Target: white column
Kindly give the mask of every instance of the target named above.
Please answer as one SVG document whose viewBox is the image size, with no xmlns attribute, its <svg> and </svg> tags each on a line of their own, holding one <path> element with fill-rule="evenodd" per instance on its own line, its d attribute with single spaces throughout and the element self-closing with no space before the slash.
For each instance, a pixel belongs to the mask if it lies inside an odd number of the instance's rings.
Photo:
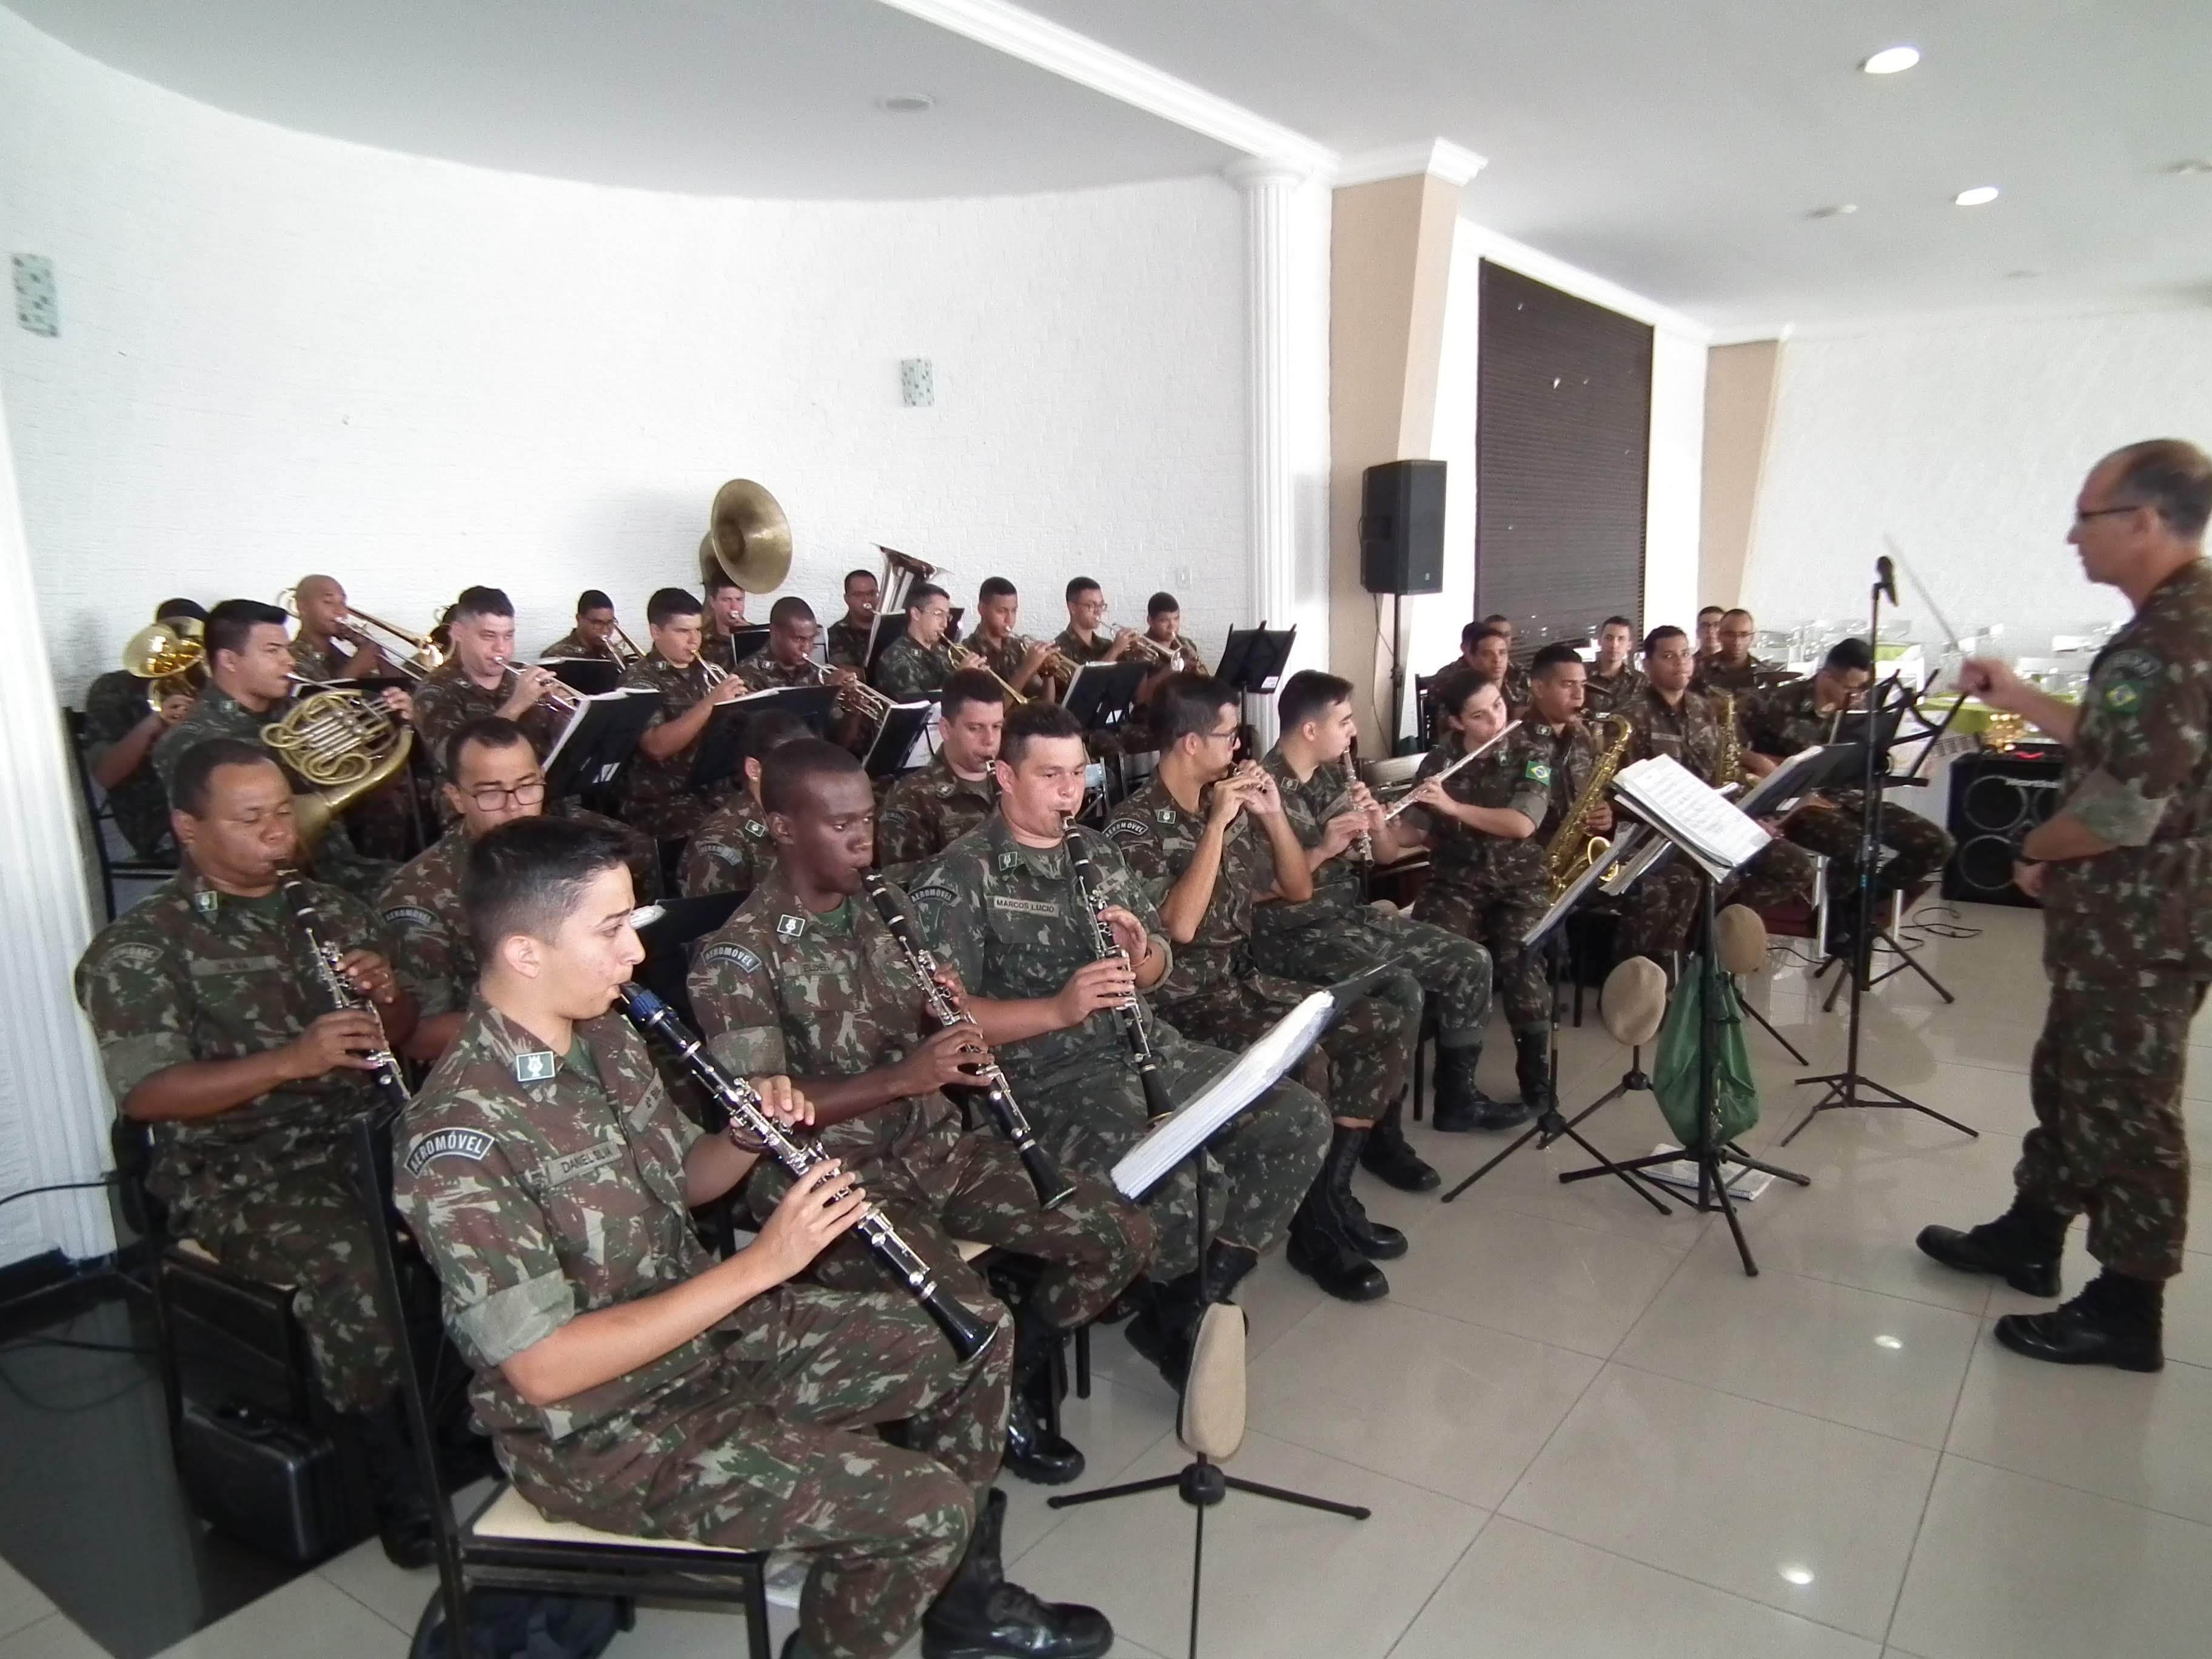
<svg viewBox="0 0 2212 1659">
<path fill-rule="evenodd" d="M 39 618 L 5 418 L 0 404 L 0 611 L 16 622 L 0 660 L 0 906 L 7 933 L 0 949 L 0 1193 L 96 1176 L 107 1166 L 106 1129 L 112 1110 L 89 1034 L 74 1002 L 70 974 L 93 930 L 84 853 L 78 838 L 77 793 Z M 0 1208 L 0 1265 L 56 1249 L 73 1259 L 100 1255 L 114 1247 L 107 1200 L 98 1189 L 43 1195 Z"/>
<path fill-rule="evenodd" d="M 1299 629 L 1291 669 L 1326 664 L 1328 626 L 1328 190 L 1302 168 L 1261 158 L 1232 164 L 1226 175 L 1242 191 L 1246 209 L 1249 316 L 1249 622 Z M 1274 737 L 1273 710 L 1251 709 L 1265 742 Z"/>
</svg>

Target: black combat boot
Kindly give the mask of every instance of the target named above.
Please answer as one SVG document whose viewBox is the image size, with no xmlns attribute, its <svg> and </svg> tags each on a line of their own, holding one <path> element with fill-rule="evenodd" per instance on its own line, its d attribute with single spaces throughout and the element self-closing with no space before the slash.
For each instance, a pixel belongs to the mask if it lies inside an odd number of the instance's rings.
<svg viewBox="0 0 2212 1659">
<path fill-rule="evenodd" d="M 1527 1121 L 1531 1113 L 1523 1103 L 1497 1101 L 1485 1093 L 1476 1082 L 1476 1073 L 1482 1050 L 1480 1044 L 1437 1050 L 1437 1086 L 1431 1124 L 1439 1132 L 1497 1131 L 1513 1127 Z"/>
<path fill-rule="evenodd" d="M 1388 1281 L 1346 1232 L 1342 1211 L 1329 1191 L 1329 1170 L 1326 1162 L 1291 1220 L 1285 1255 L 1291 1267 L 1312 1278 L 1327 1292 L 1343 1300 L 1356 1302 L 1373 1301 L 1388 1294 Z M 1333 1141 L 1330 1158 L 1337 1156 L 1337 1146 Z"/>
<path fill-rule="evenodd" d="M 1550 1063 L 1550 1032 L 1544 1029 L 1515 1031 L 1516 1076 L 1522 1096 L 1522 1103 L 1530 1114 L 1540 1115 L 1556 1109 Z"/>
<path fill-rule="evenodd" d="M 1938 1262 L 1959 1271 L 2002 1276 L 2013 1289 L 2034 1297 L 2057 1297 L 2060 1289 L 2060 1263 L 2069 1218 L 2018 1200 L 1998 1218 L 1963 1231 L 1942 1225 L 1928 1225 L 1917 1237 L 1917 1248 Z"/>
<path fill-rule="evenodd" d="M 2163 1281 L 2131 1278 L 2106 1268 L 2073 1299 L 2046 1313 L 2004 1316 L 1996 1322 L 1994 1334 L 2004 1346 L 2029 1358 L 2063 1364 L 2109 1364 L 2125 1370 L 2155 1373 L 2163 1368 L 2162 1319 Z"/>
<path fill-rule="evenodd" d="M 994 1488 L 978 1515 L 964 1555 L 950 1582 L 922 1617 L 921 1651 L 925 1659 L 1095 1659 L 1112 1648 L 1113 1631 L 1104 1614 L 1080 1604 L 1048 1603 L 1003 1577 L 1000 1542 L 1006 1499 Z"/>
<path fill-rule="evenodd" d="M 1404 1135 L 1401 1119 L 1403 1102 L 1395 1102 L 1370 1131 L 1359 1160 L 1363 1167 L 1399 1190 L 1418 1193 L 1434 1189 L 1441 1184 L 1441 1175 L 1414 1152 Z"/>
<path fill-rule="evenodd" d="M 397 1399 L 349 1419 L 355 1427 L 369 1485 L 382 1548 L 393 1565 L 410 1570 L 434 1565 L 437 1559 L 436 1534 L 428 1495 L 422 1491 L 400 1401 Z"/>
<path fill-rule="evenodd" d="M 1338 1125 L 1333 1127 L 1331 1146 L 1322 1172 L 1328 1183 L 1330 1199 L 1336 1207 L 1344 1237 L 1361 1254 L 1375 1260 L 1392 1260 L 1404 1255 L 1408 1247 L 1404 1234 L 1397 1229 L 1369 1218 L 1360 1200 L 1351 1190 L 1352 1177 L 1359 1164 L 1370 1129 Z"/>
<path fill-rule="evenodd" d="M 1059 1486 L 1079 1479 L 1085 1467 L 1083 1453 L 1054 1430 L 1054 1360 L 1060 1334 L 1034 1307 L 1033 1298 L 1024 1301 L 1016 1316 L 1016 1337 L 1010 1384 L 1010 1407 L 1003 1466 L 1016 1477 L 1037 1485 Z"/>
</svg>

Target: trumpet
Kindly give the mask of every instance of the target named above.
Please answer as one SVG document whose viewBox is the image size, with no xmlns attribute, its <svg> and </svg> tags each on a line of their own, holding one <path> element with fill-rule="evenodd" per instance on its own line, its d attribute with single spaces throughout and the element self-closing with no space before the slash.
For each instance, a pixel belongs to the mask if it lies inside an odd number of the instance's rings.
<svg viewBox="0 0 2212 1659">
<path fill-rule="evenodd" d="M 558 709 L 565 714 L 573 714 L 581 707 L 582 696 L 555 678 L 541 694 L 540 701 Z M 526 670 L 510 660 L 501 665 L 502 675 L 513 677 L 513 684 L 505 684 L 504 689 L 511 696 Z"/>
<path fill-rule="evenodd" d="M 993 669 L 979 652 L 966 647 L 953 645 L 949 647 L 951 660 L 956 669 L 965 671 L 971 670 L 985 673 L 1005 691 L 1011 703 L 1015 706 L 1024 705 L 1030 700 Z"/>
<path fill-rule="evenodd" d="M 1494 736 L 1450 764 L 1419 781 L 1437 781 L 1440 783 L 1492 750 L 1522 725 L 1522 720 L 1515 720 L 1509 722 Z M 1409 793 L 1388 807 L 1383 813 L 1386 822 L 1394 821 L 1413 805 L 1413 796 Z"/>
<path fill-rule="evenodd" d="M 841 687 L 839 702 L 848 711 L 879 724 L 895 705 L 892 699 L 857 678 Z M 810 659 L 807 665 L 819 684 L 828 684 L 835 671 L 828 664 Z"/>
<path fill-rule="evenodd" d="M 978 1091 L 1000 1133 L 1015 1147 L 1044 1211 L 1056 1208 L 1075 1192 L 1075 1186 L 1038 1142 L 1001 1069 L 994 1060 L 975 1070 L 982 1081 Z M 971 1023 L 966 1011 L 938 977 L 938 963 L 915 936 L 909 920 L 885 878 L 872 870 L 862 873 L 862 885 L 905 957 L 922 990 L 929 1012 L 944 1029 Z"/>
<path fill-rule="evenodd" d="M 1152 639 L 1145 630 L 1132 628 L 1125 630 L 1109 621 L 1102 625 L 1115 629 L 1117 633 L 1126 631 L 1130 638 L 1123 653 L 1124 659 L 1133 656 L 1158 668 L 1166 666 L 1178 653 Z"/>
</svg>

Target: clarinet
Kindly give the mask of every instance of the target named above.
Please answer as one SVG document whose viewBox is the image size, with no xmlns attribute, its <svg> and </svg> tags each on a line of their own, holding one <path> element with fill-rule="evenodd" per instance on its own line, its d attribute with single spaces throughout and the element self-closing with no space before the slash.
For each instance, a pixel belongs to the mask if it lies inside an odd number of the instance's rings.
<svg viewBox="0 0 2212 1659">
<path fill-rule="evenodd" d="M 1154 1124 L 1174 1113 L 1175 1108 L 1146 1028 L 1141 998 L 1134 994 L 1118 1006 L 1128 1047 L 1146 1097 L 1148 1120 Z M 1068 857 L 1072 881 L 1082 908 L 1091 920 L 1097 959 L 1127 958 L 1103 916 L 1104 902 L 1098 897 L 1095 869 L 1070 818 L 1064 826 L 1063 844 Z"/>
<path fill-rule="evenodd" d="M 731 1115 L 732 1135 L 740 1125 L 796 1177 L 830 1157 L 817 1140 L 799 1139 L 781 1127 L 768 1112 L 757 1092 L 745 1081 L 730 1073 L 708 1054 L 697 1036 L 684 1026 L 656 995 L 639 985 L 626 983 L 617 990 L 625 1014 L 643 1032 L 659 1039 Z M 999 1327 L 982 1323 L 939 1286 L 931 1268 L 880 1213 L 870 1212 L 854 1228 L 935 1320 L 963 1361 L 971 1360 L 993 1341 Z"/>
<path fill-rule="evenodd" d="M 1073 1194 L 1075 1186 L 1037 1140 L 1000 1067 L 994 1061 L 976 1069 L 983 1082 L 977 1090 L 999 1133 L 1014 1146 L 1044 1210 L 1054 1210 Z M 942 1028 L 972 1023 L 937 976 L 938 965 L 933 955 L 919 943 L 909 921 L 885 879 L 872 870 L 862 874 L 863 885 L 923 989 L 927 1008 Z"/>
<path fill-rule="evenodd" d="M 313 959 L 318 976 L 336 1010 L 364 1010 L 375 1019 L 381 1042 L 363 1056 L 371 1062 L 370 1073 L 387 1106 L 404 1111 L 411 1097 L 382 1024 L 380 1012 L 373 1000 L 354 988 L 338 966 L 344 954 L 324 937 L 319 927 L 320 918 L 302 878 L 289 874 L 280 881 L 280 890 Z"/>
</svg>

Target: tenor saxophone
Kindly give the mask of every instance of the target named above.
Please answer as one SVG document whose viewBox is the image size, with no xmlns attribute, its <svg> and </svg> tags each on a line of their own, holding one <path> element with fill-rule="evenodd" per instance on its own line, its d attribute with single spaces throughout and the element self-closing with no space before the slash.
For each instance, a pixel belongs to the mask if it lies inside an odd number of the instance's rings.
<svg viewBox="0 0 2212 1659">
<path fill-rule="evenodd" d="M 1602 743 L 1591 775 L 1564 815 L 1546 849 L 1549 902 L 1555 904 L 1566 890 L 1610 848 L 1610 840 L 1589 833 L 1589 823 L 1614 773 L 1618 769 L 1634 735 L 1633 726 L 1624 715 L 1608 714 L 1599 717 L 1597 727 L 1616 727 L 1616 734 Z"/>
</svg>

